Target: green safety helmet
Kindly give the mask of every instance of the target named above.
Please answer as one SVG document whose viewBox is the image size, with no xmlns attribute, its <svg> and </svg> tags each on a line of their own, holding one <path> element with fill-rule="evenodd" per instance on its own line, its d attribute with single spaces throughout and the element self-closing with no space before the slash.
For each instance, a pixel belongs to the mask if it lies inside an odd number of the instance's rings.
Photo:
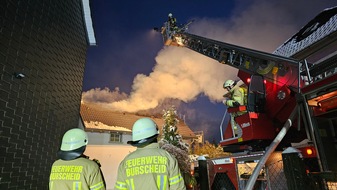
<svg viewBox="0 0 337 190">
<path fill-rule="evenodd" d="M 88 143 L 88 137 L 85 131 L 81 129 L 77 128 L 75 128 L 67 131 L 63 136 L 61 145 L 60 150 L 58 154 L 59 158 L 63 159 L 64 160 L 71 160 L 76 158 L 80 156 L 85 150 L 85 148 Z"/>
<path fill-rule="evenodd" d="M 132 141 L 128 141 L 127 143 L 132 145 L 135 146 L 140 146 L 151 143 L 152 142 L 156 139 L 159 133 L 158 128 L 156 124 L 152 119 L 148 118 L 140 118 L 142 119 L 138 119 L 134 124 L 132 130 Z"/>
<path fill-rule="evenodd" d="M 223 87 L 225 89 L 229 89 L 230 90 L 231 89 L 234 84 L 235 86 L 235 81 L 231 80 L 227 80 L 224 84 Z"/>
</svg>

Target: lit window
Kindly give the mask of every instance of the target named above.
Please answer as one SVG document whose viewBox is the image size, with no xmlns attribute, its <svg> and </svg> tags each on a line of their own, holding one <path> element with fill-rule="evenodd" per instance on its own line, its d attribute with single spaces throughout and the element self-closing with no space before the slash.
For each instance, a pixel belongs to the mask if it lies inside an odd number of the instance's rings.
<svg viewBox="0 0 337 190">
<path fill-rule="evenodd" d="M 110 135 L 110 142 L 119 142 L 117 143 L 122 142 L 122 134 L 117 132 L 111 132 Z"/>
</svg>

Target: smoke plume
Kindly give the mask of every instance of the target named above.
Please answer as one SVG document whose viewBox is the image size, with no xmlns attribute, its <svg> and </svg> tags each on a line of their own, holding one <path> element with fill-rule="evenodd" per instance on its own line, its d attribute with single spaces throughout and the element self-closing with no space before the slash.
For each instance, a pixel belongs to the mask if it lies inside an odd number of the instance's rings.
<svg viewBox="0 0 337 190">
<path fill-rule="evenodd" d="M 156 108 L 168 99 L 189 102 L 195 101 L 199 94 L 206 96 L 213 102 L 220 102 L 225 91 L 222 87 L 225 80 L 230 79 L 237 79 L 237 70 L 226 65 L 222 65 L 216 61 L 195 52 L 186 48 L 174 47 L 164 47 L 158 53 L 155 58 L 156 64 L 149 74 L 138 74 L 134 77 L 131 93 L 128 95 L 122 92 L 117 88 L 111 91 L 108 89 L 93 89 L 83 93 L 83 101 L 88 102 L 98 102 L 114 110 L 130 112 L 134 112 Z M 305 24 L 322 10 L 333 4 L 333 1 L 323 0 L 316 0 L 310 1 L 310 5 L 304 0 L 295 1 L 291 0 L 278 1 L 258 0 L 247 1 L 245 0 L 239 0 L 233 10 L 230 18 L 190 18 L 196 20 L 190 27 L 188 32 L 208 38 L 245 47 L 271 52 L 289 38 Z"/>
</svg>

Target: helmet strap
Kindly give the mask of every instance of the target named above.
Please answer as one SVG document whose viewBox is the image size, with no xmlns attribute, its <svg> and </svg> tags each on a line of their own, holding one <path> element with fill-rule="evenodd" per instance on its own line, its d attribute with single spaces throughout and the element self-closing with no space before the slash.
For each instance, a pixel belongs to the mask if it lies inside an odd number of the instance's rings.
<svg viewBox="0 0 337 190">
<path fill-rule="evenodd" d="M 235 80 L 232 86 L 233 86 L 232 89 L 235 85 L 236 87 L 237 81 Z"/>
<path fill-rule="evenodd" d="M 152 136 L 138 141 L 129 141 L 126 143 L 133 145 L 131 146 L 139 147 L 143 147 L 151 143 L 157 142 L 157 140 L 158 134 L 156 134 Z"/>
<path fill-rule="evenodd" d="M 86 146 L 83 146 L 79 148 L 74 150 L 68 151 L 61 151 L 63 150 L 58 151 L 58 158 L 62 160 L 73 160 L 77 158 L 82 156 L 82 155 L 85 150 Z"/>
</svg>

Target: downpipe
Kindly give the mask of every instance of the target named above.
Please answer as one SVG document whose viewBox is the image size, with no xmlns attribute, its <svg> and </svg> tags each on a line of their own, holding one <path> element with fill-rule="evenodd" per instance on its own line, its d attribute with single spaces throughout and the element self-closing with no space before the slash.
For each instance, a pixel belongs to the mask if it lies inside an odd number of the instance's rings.
<svg viewBox="0 0 337 190">
<path fill-rule="evenodd" d="M 280 132 L 278 134 L 268 148 L 265 154 L 261 158 L 258 163 L 249 179 L 245 188 L 245 190 L 252 190 L 256 181 L 257 178 L 262 168 L 263 167 L 270 156 L 271 155 L 282 140 L 291 126 L 292 126 L 292 121 L 294 117 L 298 111 L 297 108 L 299 106 L 296 106 L 289 117 L 287 121 L 284 125 Z"/>
</svg>

